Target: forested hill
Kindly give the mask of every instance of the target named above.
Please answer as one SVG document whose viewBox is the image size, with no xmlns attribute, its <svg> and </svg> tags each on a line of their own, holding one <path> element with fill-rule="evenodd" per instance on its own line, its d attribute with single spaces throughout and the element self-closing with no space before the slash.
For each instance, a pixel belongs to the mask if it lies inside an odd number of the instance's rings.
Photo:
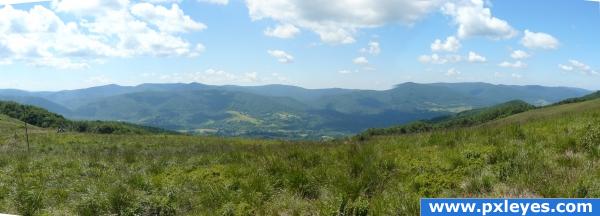
<svg viewBox="0 0 600 216">
<path fill-rule="evenodd" d="M 47 128 L 62 129 L 67 131 L 91 133 L 110 134 L 139 134 L 162 133 L 175 133 L 166 130 L 144 126 L 141 126 L 129 123 L 104 121 L 73 121 L 67 119 L 61 115 L 50 112 L 45 109 L 30 105 L 25 105 L 14 102 L 0 101 L 0 114 L 4 115 L 17 120 L 42 128 Z"/>
</svg>

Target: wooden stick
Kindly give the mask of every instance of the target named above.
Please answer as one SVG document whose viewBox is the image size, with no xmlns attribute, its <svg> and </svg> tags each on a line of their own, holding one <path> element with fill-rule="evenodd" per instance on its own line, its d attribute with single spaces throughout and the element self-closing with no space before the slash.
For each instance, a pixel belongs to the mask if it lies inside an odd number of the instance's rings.
<svg viewBox="0 0 600 216">
<path fill-rule="evenodd" d="M 26 138 L 27 148 L 28 153 L 30 149 L 30 147 L 29 140 L 27 123 L 25 121 L 25 132 Z"/>
</svg>

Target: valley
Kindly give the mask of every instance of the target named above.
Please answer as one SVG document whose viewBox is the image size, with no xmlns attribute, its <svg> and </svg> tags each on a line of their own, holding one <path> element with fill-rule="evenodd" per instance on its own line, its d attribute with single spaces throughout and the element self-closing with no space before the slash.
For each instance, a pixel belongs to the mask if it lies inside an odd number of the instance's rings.
<svg viewBox="0 0 600 216">
<path fill-rule="evenodd" d="M 0 90 L 0 100 L 9 100 L 42 107 L 71 119 L 120 121 L 187 133 L 206 135 L 264 138 L 317 140 L 325 138 L 337 138 L 352 135 L 370 128 L 378 128 L 454 114 L 463 111 L 490 106 L 512 100 L 521 100 L 534 105 L 545 105 L 569 98 L 582 96 L 591 92 L 583 89 L 555 87 L 495 85 L 483 83 L 436 83 L 428 84 L 406 83 L 398 85 L 393 89 L 382 91 L 342 89 L 308 89 L 292 86 L 278 85 L 256 86 L 214 86 L 195 83 L 189 84 L 144 84 L 136 86 L 126 86 L 110 85 L 84 89 L 53 92 L 29 92 L 17 90 Z"/>
</svg>

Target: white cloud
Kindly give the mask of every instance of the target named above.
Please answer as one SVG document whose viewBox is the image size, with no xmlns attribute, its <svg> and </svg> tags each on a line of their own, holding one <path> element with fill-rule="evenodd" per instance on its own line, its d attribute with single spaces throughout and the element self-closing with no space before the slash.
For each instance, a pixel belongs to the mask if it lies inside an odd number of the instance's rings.
<svg viewBox="0 0 600 216">
<path fill-rule="evenodd" d="M 288 78 L 278 73 L 273 73 L 263 76 L 256 72 L 237 73 L 233 73 L 217 69 L 210 68 L 203 71 L 184 73 L 158 74 L 154 73 L 150 74 L 144 74 L 144 78 L 152 80 L 158 79 L 160 82 L 179 83 L 188 83 L 195 82 L 213 85 L 226 85 L 237 84 L 239 85 L 272 83 L 275 82 L 280 83 L 289 81 Z M 151 82 L 157 82 L 156 80 Z"/>
<path fill-rule="evenodd" d="M 437 39 L 432 43 L 430 47 L 433 52 L 439 52 L 443 51 L 448 52 L 455 52 L 459 50 L 461 46 L 461 45 L 460 41 L 455 37 L 454 36 L 450 36 L 443 42 L 439 39 Z"/>
<path fill-rule="evenodd" d="M 372 41 L 368 43 L 368 47 L 367 48 L 363 48 L 359 51 L 362 53 L 367 53 L 372 55 L 376 55 L 380 54 L 381 51 L 380 44 L 381 43 Z"/>
<path fill-rule="evenodd" d="M 513 73 L 512 72 L 511 77 L 512 77 L 516 79 L 521 79 L 522 77 L 522 75 L 521 74 Z"/>
<path fill-rule="evenodd" d="M 64 70 L 76 70 L 85 69 L 89 68 L 89 64 L 85 62 L 74 62 L 67 58 L 66 58 L 45 57 L 41 58 L 38 58 L 31 61 L 30 64 L 39 67 L 49 67 L 56 68 Z"/>
<path fill-rule="evenodd" d="M 581 73 L 585 75 L 599 75 L 599 73 L 591 68 L 591 66 L 577 60 L 569 60 L 569 62 L 567 65 L 559 64 L 559 68 L 565 71 L 571 72 L 572 71 L 576 71 Z"/>
<path fill-rule="evenodd" d="M 248 8 L 250 17 L 254 20 L 269 19 L 276 21 L 283 24 L 290 24 L 300 28 L 309 30 L 314 32 L 320 37 L 323 42 L 336 44 L 343 43 L 351 43 L 355 42 L 354 36 L 358 30 L 366 28 L 372 28 L 381 26 L 391 23 L 401 23 L 407 25 L 412 24 L 419 20 L 430 12 L 436 9 L 440 4 L 440 0 L 396 0 L 392 1 L 386 0 L 364 0 L 342 1 L 302 0 L 246 0 L 246 4 Z"/>
<path fill-rule="evenodd" d="M 458 76 L 462 73 L 454 68 L 452 68 L 448 70 L 445 75 L 448 76 L 452 76 L 450 77 L 457 76 Z"/>
<path fill-rule="evenodd" d="M 528 31 L 530 30 L 525 30 L 525 34 L 523 38 L 521 40 L 521 44 L 526 47 L 532 49 L 557 49 L 560 43 L 559 43 L 558 39 L 557 39 L 551 35 L 544 33 L 539 32 L 539 33 Z"/>
<path fill-rule="evenodd" d="M 55 10 L 59 12 L 71 13 L 76 15 L 83 16 L 93 16 L 106 15 L 107 12 L 112 11 L 126 10 L 128 5 L 130 4 L 130 0 L 52 0 L 52 5 Z"/>
<path fill-rule="evenodd" d="M 0 9 L 0 61 L 7 63 L 11 63 L 19 61 L 23 61 L 31 65 L 40 66 L 55 66 L 64 69 L 80 69 L 88 66 L 84 63 L 70 58 L 74 56 L 104 56 L 117 55 L 118 51 L 106 44 L 98 41 L 96 38 L 86 35 L 80 31 L 77 23 L 65 23 L 53 12 L 42 6 L 34 6 L 28 11 L 15 9 L 8 5 Z"/>
<path fill-rule="evenodd" d="M 0 5 L 9 5 L 20 4 L 31 3 L 46 2 L 53 1 L 51 0 L 2 0 L 1 2 L 0 0 Z"/>
<path fill-rule="evenodd" d="M 183 33 L 193 31 L 198 31 L 206 29 L 206 25 L 200 23 L 193 20 L 188 16 L 184 14 L 183 10 L 181 10 L 177 4 L 172 4 L 171 9 L 168 9 L 162 6 L 158 5 L 156 6 L 152 4 L 148 3 L 139 3 L 131 6 L 131 13 L 142 20 L 147 22 L 157 27 L 160 31 L 164 32 L 175 33 Z"/>
<path fill-rule="evenodd" d="M 299 33 L 300 33 L 300 28 L 299 30 L 296 26 L 289 24 L 285 24 L 283 25 L 278 25 L 273 29 L 269 27 L 264 32 L 264 34 L 271 37 L 284 38 L 292 38 Z"/>
<path fill-rule="evenodd" d="M 468 57 L 468 61 L 471 62 L 486 62 L 487 60 L 486 58 L 474 52 L 469 52 Z"/>
<path fill-rule="evenodd" d="M 192 20 L 174 3 L 170 9 L 145 3 L 130 5 L 128 0 L 95 0 L 85 1 L 63 0 L 54 0 L 51 5 L 54 10 L 70 15 L 81 16 L 76 22 L 65 22 L 53 11 L 41 5 L 37 5 L 28 10 L 16 9 L 9 5 L 0 8 L 0 62 L 7 64 L 22 62 L 31 65 L 45 67 L 54 67 L 64 69 L 83 69 L 89 67 L 91 63 L 100 63 L 103 58 L 145 56 L 184 56 L 191 57 L 196 56 L 205 49 L 202 44 L 192 44 L 182 38 L 179 34 L 191 31 L 199 31 L 205 28 L 204 24 Z"/>
<path fill-rule="evenodd" d="M 223 5 L 227 5 L 229 2 L 229 0 L 197 0 L 200 2 L 204 2 L 214 4 Z"/>
<path fill-rule="evenodd" d="M 368 65 L 369 63 L 368 59 L 365 57 L 358 57 L 354 59 L 353 58 L 353 63 L 357 65 Z"/>
<path fill-rule="evenodd" d="M 587 71 L 591 70 L 591 67 L 590 66 L 583 63 L 579 61 L 575 60 L 569 60 L 570 63 L 578 69 L 580 70 Z"/>
<path fill-rule="evenodd" d="M 522 50 L 516 50 L 512 52 L 510 56 L 511 56 L 511 58 L 519 60 L 526 59 L 530 57 L 531 55 L 528 53 Z"/>
<path fill-rule="evenodd" d="M 294 61 L 294 57 L 284 51 L 280 50 L 267 50 L 268 54 L 274 57 L 281 63 L 288 64 L 286 63 L 291 63 Z"/>
<path fill-rule="evenodd" d="M 458 30 L 457 35 L 461 38 L 466 38 L 476 36 L 481 36 L 496 39 L 508 39 L 517 35 L 517 31 L 505 21 L 493 16 L 490 9 L 485 7 L 483 0 L 472 0 L 468 1 L 462 1 L 458 3 L 452 2 L 447 3 L 443 6 L 442 11 L 445 14 L 453 17 L 454 21 L 458 26 Z"/>
<path fill-rule="evenodd" d="M 462 61 L 462 57 L 457 55 L 451 55 L 441 56 L 437 54 L 433 54 L 431 55 L 421 55 L 418 59 L 421 63 L 426 64 L 430 63 L 433 64 L 439 64 L 454 63 Z"/>
<path fill-rule="evenodd" d="M 569 65 L 567 65 L 559 64 L 559 68 L 565 71 L 573 71 L 574 69 L 574 67 Z"/>
<path fill-rule="evenodd" d="M 523 68 L 527 67 L 527 64 L 526 64 L 521 61 L 511 62 L 505 61 L 499 64 L 500 67 L 513 68 L 517 69 L 519 68 Z"/>
</svg>

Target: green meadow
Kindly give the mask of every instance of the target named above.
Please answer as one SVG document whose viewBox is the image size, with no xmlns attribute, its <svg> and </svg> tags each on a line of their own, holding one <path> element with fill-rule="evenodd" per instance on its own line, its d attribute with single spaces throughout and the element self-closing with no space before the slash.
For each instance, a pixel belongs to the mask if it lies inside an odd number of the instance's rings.
<svg viewBox="0 0 600 216">
<path fill-rule="evenodd" d="M 261 140 L 234 138 L 203 137 L 171 134 L 123 134 L 65 133 L 57 134 L 55 130 L 30 127 L 28 150 L 23 132 L 23 122 L 0 115 L 0 212 L 25 215 L 418 215 L 420 197 L 600 197 L 600 99 L 532 110 L 474 126 L 400 135 L 375 135 L 363 139 L 351 138 L 324 142 Z"/>
</svg>

